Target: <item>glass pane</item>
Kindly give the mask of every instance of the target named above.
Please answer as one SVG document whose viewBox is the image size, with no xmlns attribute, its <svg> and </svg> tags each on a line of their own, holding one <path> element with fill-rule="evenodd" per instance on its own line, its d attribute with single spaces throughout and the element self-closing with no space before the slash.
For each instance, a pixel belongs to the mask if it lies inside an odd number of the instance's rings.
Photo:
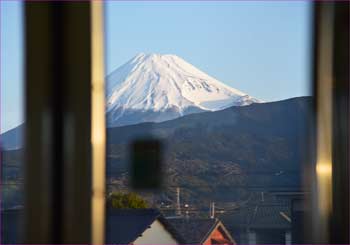
<svg viewBox="0 0 350 245">
<path fill-rule="evenodd" d="M 106 114 L 108 131 L 107 162 L 108 219 L 107 226 L 107 243 L 141 243 L 145 242 L 157 244 L 182 243 L 231 243 L 235 241 L 242 244 L 266 243 L 287 244 L 300 241 L 303 221 L 294 208 L 307 197 L 308 188 L 303 185 L 303 169 L 307 167 L 309 154 L 308 135 L 311 104 L 310 81 L 310 36 L 311 2 L 209 2 L 111 2 L 106 2 L 106 61 L 107 66 L 106 89 Z M 161 187 L 148 189 L 131 188 L 140 186 L 151 187 L 149 180 L 157 187 L 159 166 L 163 171 L 159 180 L 163 180 Z M 163 223 L 163 230 L 156 226 L 157 222 Z M 136 228 L 141 231 L 132 233 Z"/>
<path fill-rule="evenodd" d="M 23 145 L 23 99 L 23 69 L 22 65 L 23 59 L 23 15 L 22 11 L 23 3 L 19 1 L 0 1 L 1 33 L 1 44 L 0 51 L 1 57 L 0 66 L 1 82 L 1 118 L 0 116 L 1 132 L 1 194 L 1 243 L 19 243 L 19 236 L 18 225 L 22 220 L 20 215 L 23 207 L 23 167 L 22 163 Z"/>
</svg>

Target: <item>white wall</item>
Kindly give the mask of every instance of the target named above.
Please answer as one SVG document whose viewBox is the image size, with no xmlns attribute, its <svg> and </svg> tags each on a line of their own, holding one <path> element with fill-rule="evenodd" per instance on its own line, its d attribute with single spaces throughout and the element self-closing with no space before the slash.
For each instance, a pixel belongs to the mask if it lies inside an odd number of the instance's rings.
<svg viewBox="0 0 350 245">
<path fill-rule="evenodd" d="M 249 231 L 248 236 L 248 244 L 257 244 L 256 237 L 256 233 L 253 231 Z"/>
<path fill-rule="evenodd" d="M 290 231 L 287 231 L 285 234 L 285 244 L 289 245 L 292 244 L 292 235 Z"/>
<path fill-rule="evenodd" d="M 155 220 L 151 225 L 151 227 L 145 230 L 143 234 L 134 241 L 133 244 L 161 244 L 165 244 L 169 245 L 174 244 L 178 244 L 177 242 L 172 236 L 158 220 Z"/>
</svg>

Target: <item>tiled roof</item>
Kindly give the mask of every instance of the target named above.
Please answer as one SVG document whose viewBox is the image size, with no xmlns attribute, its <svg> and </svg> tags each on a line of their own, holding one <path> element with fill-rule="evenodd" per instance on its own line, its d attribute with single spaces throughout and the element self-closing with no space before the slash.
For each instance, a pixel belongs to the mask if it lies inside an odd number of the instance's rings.
<svg viewBox="0 0 350 245">
<path fill-rule="evenodd" d="M 206 236 L 215 226 L 217 222 L 217 219 L 193 218 L 168 218 L 169 223 L 171 224 L 184 239 L 186 244 L 200 244 Z"/>
<path fill-rule="evenodd" d="M 154 209 L 109 209 L 107 212 L 107 219 L 106 242 L 108 244 L 128 244 L 134 241 L 157 219 L 162 223 L 165 227 L 179 243 L 183 242 L 182 238 L 177 234 L 175 230 L 171 227 L 158 210 Z"/>
<path fill-rule="evenodd" d="M 291 228 L 291 222 L 290 217 L 291 217 L 289 208 L 287 206 L 271 205 L 261 205 L 255 207 L 252 219 L 250 222 L 250 228 L 257 229 L 265 228 L 274 229 L 287 229 Z"/>
<path fill-rule="evenodd" d="M 1 240 L 2 244 L 17 244 L 21 243 L 21 235 L 20 228 L 23 222 L 24 214 L 23 209 L 9 209 L 5 210 L 1 210 L 1 224 L 0 228 L 1 234 Z"/>
<path fill-rule="evenodd" d="M 176 217 L 171 218 L 167 218 L 168 221 L 176 230 L 183 238 L 185 244 L 199 244 L 203 243 L 210 233 L 216 228 L 219 223 L 222 225 L 218 219 L 204 218 L 196 218 Z M 232 241 L 229 242 L 233 243 L 231 236 L 227 234 Z"/>
<path fill-rule="evenodd" d="M 291 218 L 290 210 L 290 206 L 282 204 L 261 203 L 259 204 L 240 208 L 234 211 L 230 214 L 224 214 L 221 218 L 229 227 L 231 231 L 235 228 L 240 228 L 263 229 L 290 229 L 291 227 L 290 216 Z"/>
</svg>

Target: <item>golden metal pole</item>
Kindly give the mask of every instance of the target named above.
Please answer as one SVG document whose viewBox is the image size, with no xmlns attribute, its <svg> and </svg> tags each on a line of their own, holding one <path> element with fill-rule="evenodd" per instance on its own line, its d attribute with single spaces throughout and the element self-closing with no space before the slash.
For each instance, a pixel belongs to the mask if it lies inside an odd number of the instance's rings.
<svg viewBox="0 0 350 245">
<path fill-rule="evenodd" d="M 91 126 L 92 154 L 92 208 L 91 212 L 92 222 L 92 244 L 105 244 L 105 154 L 106 148 L 105 111 L 104 76 L 105 78 L 104 67 L 104 27 L 103 1 L 91 1 L 91 15 L 92 37 L 92 79 L 91 83 L 92 87 L 91 113 L 92 122 Z"/>
<path fill-rule="evenodd" d="M 333 140 L 332 129 L 333 85 L 333 68 L 332 64 L 333 58 L 333 30 L 332 26 L 333 20 L 333 3 L 321 3 L 319 7 L 319 22 L 318 37 L 319 42 L 317 51 L 318 55 L 318 67 L 316 77 L 317 75 L 317 85 L 316 89 L 317 99 L 316 105 L 317 115 L 316 119 L 317 131 L 317 150 L 315 172 L 316 172 L 317 194 L 316 202 L 317 214 L 314 218 L 314 222 L 317 233 L 317 242 L 325 242 L 329 240 L 329 225 L 332 207 L 332 150 Z"/>
</svg>

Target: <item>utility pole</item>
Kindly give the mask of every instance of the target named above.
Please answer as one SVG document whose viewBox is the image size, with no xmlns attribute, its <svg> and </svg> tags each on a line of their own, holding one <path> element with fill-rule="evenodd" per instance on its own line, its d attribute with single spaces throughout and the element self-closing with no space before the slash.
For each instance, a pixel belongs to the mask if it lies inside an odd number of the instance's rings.
<svg viewBox="0 0 350 245">
<path fill-rule="evenodd" d="M 180 189 L 178 186 L 176 189 L 176 196 L 177 194 L 176 198 L 177 202 L 176 200 L 176 214 L 177 216 L 181 216 L 181 211 L 180 196 Z"/>
<path fill-rule="evenodd" d="M 212 202 L 210 202 L 209 211 L 209 216 L 211 219 L 212 213 Z"/>
<path fill-rule="evenodd" d="M 188 220 L 189 216 L 189 209 L 188 211 L 189 205 L 187 204 L 184 205 L 185 209 L 185 216 Z"/>
<path fill-rule="evenodd" d="M 213 218 L 211 219 L 215 218 L 215 202 L 211 202 L 210 205 L 210 218 Z"/>
</svg>

